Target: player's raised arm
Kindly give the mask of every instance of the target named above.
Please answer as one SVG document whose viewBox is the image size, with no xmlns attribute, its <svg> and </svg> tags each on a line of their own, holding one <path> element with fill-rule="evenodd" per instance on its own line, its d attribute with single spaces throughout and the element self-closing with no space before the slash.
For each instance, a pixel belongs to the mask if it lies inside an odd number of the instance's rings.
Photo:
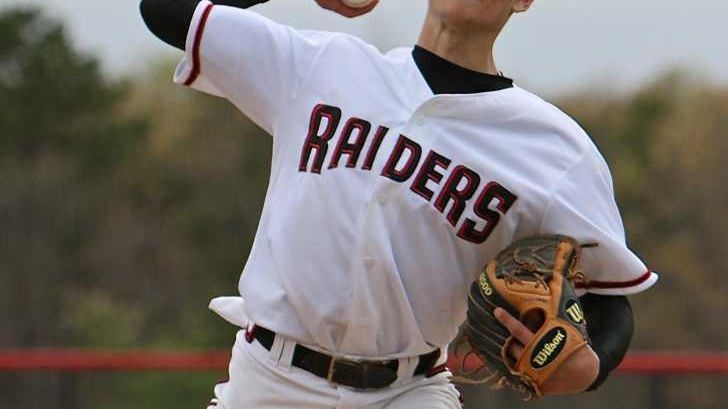
<svg viewBox="0 0 728 409">
<path fill-rule="evenodd" d="M 144 20 L 150 30 L 158 37 L 165 42 L 179 49 L 184 51 L 187 33 L 199 0 L 142 0 L 140 4 L 140 10 Z M 257 4 L 263 3 L 269 0 L 223 0 L 214 2 L 217 4 L 226 5 L 241 8 L 247 8 Z"/>
<path fill-rule="evenodd" d="M 275 22 L 255 12 L 242 9 L 257 4 L 261 0 L 223 0 L 215 3 L 205 0 L 198 2 L 194 0 L 143 0 L 140 8 L 145 21 L 153 33 L 166 42 L 185 51 L 185 56 L 180 63 L 175 74 L 175 82 L 228 100 L 270 134 L 274 134 L 274 129 L 280 115 L 285 114 L 287 104 L 307 77 L 312 64 L 335 35 L 310 31 L 303 32 Z"/>
<path fill-rule="evenodd" d="M 149 29 L 159 38 L 170 45 L 184 51 L 187 33 L 199 0 L 141 0 L 140 7 L 142 16 Z M 346 17 L 356 17 L 368 13 L 376 7 L 379 0 L 370 1 L 359 7 L 353 7 L 346 4 L 341 0 L 316 0 L 321 7 L 330 10 Z M 213 4 L 235 7 L 245 9 L 270 0 L 216 0 Z"/>
</svg>

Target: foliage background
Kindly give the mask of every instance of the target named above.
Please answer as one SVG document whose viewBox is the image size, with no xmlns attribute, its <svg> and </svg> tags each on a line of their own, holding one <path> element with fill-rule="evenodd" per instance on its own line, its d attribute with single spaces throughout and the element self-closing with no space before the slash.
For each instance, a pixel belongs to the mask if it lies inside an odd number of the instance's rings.
<svg viewBox="0 0 728 409">
<path fill-rule="evenodd" d="M 242 264 L 252 243 L 266 187 L 271 139 L 227 103 L 170 84 L 171 63 L 159 62 L 142 75 L 113 81 L 101 75 L 95 58 L 77 52 L 60 25 L 32 10 L 10 9 L 0 13 L 0 295 L 0 348 L 61 347 L 106 348 L 230 348 L 235 330 L 205 310 L 210 297 L 234 292 Z M 560 97 L 556 103 L 575 118 L 591 133 L 610 164 L 631 244 L 662 276 L 659 285 L 649 292 L 632 298 L 637 318 L 636 349 L 728 349 L 726 270 L 721 257 L 726 253 L 728 225 L 728 140 L 728 91 L 676 70 L 630 94 L 615 94 L 603 86 Z M 206 403 L 217 374 L 82 374 L 73 385 L 79 407 L 126 408 L 130 407 L 199 408 Z M 59 408 L 59 396 L 70 393 L 66 378 L 44 373 L 0 373 L 0 408 Z M 589 407 L 644 407 L 651 385 L 647 379 L 619 377 L 597 393 L 527 405 L 538 408 L 585 405 Z M 719 386 L 726 378 L 668 379 L 663 382 L 667 407 L 728 408 Z M 483 402 L 494 408 L 525 406 L 512 395 L 468 388 L 466 395 L 471 408 Z"/>
</svg>

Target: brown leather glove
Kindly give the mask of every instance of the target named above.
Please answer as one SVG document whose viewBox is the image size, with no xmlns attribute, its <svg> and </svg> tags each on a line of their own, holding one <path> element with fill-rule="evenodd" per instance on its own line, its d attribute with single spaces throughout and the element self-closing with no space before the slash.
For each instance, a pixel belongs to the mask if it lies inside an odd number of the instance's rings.
<svg viewBox="0 0 728 409">
<path fill-rule="evenodd" d="M 513 243 L 497 255 L 495 259 L 489 262 L 477 281 L 471 286 L 467 317 L 454 344 L 454 352 L 460 358 L 461 368 L 455 368 L 455 382 L 491 384 L 496 387 L 509 386 L 525 394 L 527 399 L 543 397 L 542 386 L 569 357 L 589 343 L 584 314 L 574 289 L 574 281 L 584 280 L 584 276 L 578 269 L 581 246 L 572 238 L 559 235 L 526 237 Z M 521 320 L 535 335 L 532 341 L 526 345 L 520 359 L 516 361 L 508 352 L 510 345 L 514 340 L 507 329 L 500 324 L 493 313 L 498 306 Z M 478 356 L 468 366 L 467 360 L 469 351 Z M 473 368 L 473 362 L 481 362 Z"/>
</svg>

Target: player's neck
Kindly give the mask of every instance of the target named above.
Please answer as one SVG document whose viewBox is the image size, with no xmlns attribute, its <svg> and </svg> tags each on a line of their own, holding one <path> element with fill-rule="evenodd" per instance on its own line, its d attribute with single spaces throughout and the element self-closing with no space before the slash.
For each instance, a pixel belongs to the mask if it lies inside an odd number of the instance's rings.
<svg viewBox="0 0 728 409">
<path fill-rule="evenodd" d="M 417 45 L 457 65 L 471 70 L 495 75 L 499 73 L 493 58 L 493 46 L 499 32 L 494 33 L 460 26 L 452 26 L 432 15 L 428 15 L 419 38 Z"/>
</svg>

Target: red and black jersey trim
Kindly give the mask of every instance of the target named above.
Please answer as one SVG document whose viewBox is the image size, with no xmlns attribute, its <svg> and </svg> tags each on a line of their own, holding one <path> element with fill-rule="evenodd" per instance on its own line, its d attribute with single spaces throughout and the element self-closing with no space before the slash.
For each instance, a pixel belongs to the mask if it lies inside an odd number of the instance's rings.
<svg viewBox="0 0 728 409">
<path fill-rule="evenodd" d="M 620 289 L 634 287 L 641 285 L 649 279 L 653 273 L 649 269 L 646 273 L 636 279 L 628 281 L 596 281 L 592 280 L 584 283 L 577 283 L 576 287 L 582 289 Z"/>
<path fill-rule="evenodd" d="M 192 69 L 187 80 L 183 81 L 185 86 L 190 86 L 199 76 L 201 72 L 200 51 L 201 44 L 204 33 L 205 27 L 214 4 L 210 3 L 206 7 L 198 24 L 195 34 L 192 52 Z"/>
</svg>

